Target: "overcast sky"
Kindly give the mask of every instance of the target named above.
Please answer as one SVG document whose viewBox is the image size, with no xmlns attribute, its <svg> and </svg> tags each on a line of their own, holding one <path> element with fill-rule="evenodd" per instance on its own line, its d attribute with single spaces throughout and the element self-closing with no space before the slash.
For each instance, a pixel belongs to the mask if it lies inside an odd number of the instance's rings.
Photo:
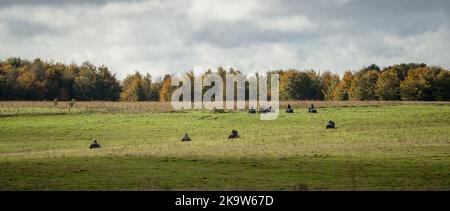
<svg viewBox="0 0 450 211">
<path fill-rule="evenodd" d="M 157 77 L 167 73 L 184 72 L 194 69 L 215 69 L 220 66 L 237 68 L 244 72 L 263 72 L 267 70 L 294 68 L 302 69 L 330 70 L 339 74 L 348 69 L 355 70 L 374 63 L 384 66 L 397 63 L 422 62 L 450 69 L 450 1 L 446 0 L 244 0 L 177 0 L 129 1 L 113 0 L 90 1 L 48 0 L 40 1 L 10 0 L 0 0 L 0 59 L 16 56 L 29 59 L 38 58 L 68 63 L 80 63 L 87 60 L 97 65 L 105 64 L 121 78 L 135 71 L 148 72 Z"/>
</svg>

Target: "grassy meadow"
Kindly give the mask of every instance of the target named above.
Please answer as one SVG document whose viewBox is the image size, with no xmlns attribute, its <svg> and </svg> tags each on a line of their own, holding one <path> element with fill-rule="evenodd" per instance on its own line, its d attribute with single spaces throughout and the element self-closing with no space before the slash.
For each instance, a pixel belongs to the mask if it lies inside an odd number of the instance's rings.
<svg viewBox="0 0 450 211">
<path fill-rule="evenodd" d="M 63 101 L 53 107 L 46 103 L 34 102 L 1 102 L 0 107 L 0 190 L 450 190 L 450 103 L 387 103 L 315 102 L 319 114 L 307 114 L 305 108 L 310 102 L 292 102 L 297 107 L 294 114 L 281 113 L 276 121 L 260 121 L 258 115 L 241 112 L 216 113 L 209 111 L 172 111 L 167 104 L 155 103 L 78 103 L 70 110 Z M 233 128 L 241 133 L 241 138 L 234 140 L 226 139 Z M 92 150 L 88 149 L 89 144 L 95 137 L 103 148 Z M 337 130 L 324 130 L 328 120 L 336 121 Z M 179 140 L 187 132 L 193 141 L 185 144 Z"/>
</svg>

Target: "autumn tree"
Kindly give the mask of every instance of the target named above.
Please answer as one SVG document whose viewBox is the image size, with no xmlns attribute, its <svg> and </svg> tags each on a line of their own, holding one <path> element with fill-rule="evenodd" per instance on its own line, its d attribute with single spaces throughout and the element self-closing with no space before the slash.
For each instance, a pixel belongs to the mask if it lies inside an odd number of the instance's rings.
<svg viewBox="0 0 450 211">
<path fill-rule="evenodd" d="M 437 75 L 433 87 L 433 98 L 434 100 L 443 101 L 449 101 L 450 99 L 450 71 L 441 69 Z"/>
<path fill-rule="evenodd" d="M 337 100 L 342 100 L 340 101 L 348 100 L 350 99 L 349 92 L 354 76 L 352 72 L 350 71 L 346 71 L 344 74 L 343 78 L 339 82 L 334 90 L 334 99 Z"/>
<path fill-rule="evenodd" d="M 162 102 L 166 102 L 171 100 L 172 88 L 171 84 L 172 76 L 167 74 L 167 75 L 164 76 L 161 87 L 160 94 L 160 99 L 158 99 Z"/>
<path fill-rule="evenodd" d="M 420 63 L 421 64 L 415 63 L 410 63 L 408 64 L 398 64 L 391 66 L 389 66 L 383 69 L 383 72 L 387 70 L 390 70 L 396 72 L 399 80 L 402 81 L 404 80 L 408 73 L 408 71 L 419 68 L 426 68 L 427 66 L 426 64 Z"/>
<path fill-rule="evenodd" d="M 306 73 L 309 77 L 312 83 L 313 94 L 313 98 L 310 99 L 314 100 L 324 100 L 324 96 L 322 90 L 321 77 L 319 73 L 313 70 L 308 70 L 310 71 L 306 71 Z"/>
<path fill-rule="evenodd" d="M 284 86 L 285 86 L 286 94 L 288 99 L 291 100 L 306 100 L 319 99 L 321 94 L 320 91 L 320 87 L 318 82 L 317 84 L 316 78 L 311 78 L 312 73 L 302 72 L 294 72 L 292 76 L 288 78 Z"/>
<path fill-rule="evenodd" d="M 0 90 L 5 93 L 3 94 L 6 100 L 18 100 L 22 99 L 23 91 L 20 87 L 18 82 L 18 78 L 20 74 L 20 69 L 26 65 L 26 62 L 19 58 L 8 58 L 4 63 L 3 65 L 4 69 L 4 90 Z"/>
<path fill-rule="evenodd" d="M 45 84 L 44 82 L 37 79 L 37 77 L 34 72 L 33 72 L 29 70 L 30 66 L 25 66 L 27 67 L 23 67 L 19 73 L 17 80 L 18 85 L 17 83 L 19 89 L 20 89 L 21 94 L 21 98 L 25 99 L 36 100 L 42 99 L 45 95 Z"/>
<path fill-rule="evenodd" d="M 398 77 L 397 73 L 394 69 L 384 70 L 381 74 L 380 72 L 378 79 L 376 83 L 375 92 L 376 96 L 381 100 L 399 100 L 400 98 L 400 80 Z"/>
<path fill-rule="evenodd" d="M 94 100 L 96 97 L 96 84 L 97 80 L 96 67 L 92 64 L 88 62 L 84 62 L 79 69 L 79 74 L 75 77 L 74 81 L 75 89 L 75 94 L 79 100 Z"/>
<path fill-rule="evenodd" d="M 152 83 L 151 82 L 150 89 L 150 93 L 149 100 L 152 101 L 160 101 L 160 91 L 162 86 L 162 82 L 161 81 L 157 81 Z"/>
<path fill-rule="evenodd" d="M 293 75 L 295 71 L 293 70 L 288 70 L 286 71 L 280 70 L 275 72 L 273 72 L 279 74 L 279 80 L 280 78 L 279 85 L 279 92 L 280 100 L 288 100 L 288 98 L 286 90 L 287 88 L 286 83 L 289 78 Z"/>
<path fill-rule="evenodd" d="M 376 100 L 377 98 L 375 91 L 376 84 L 378 77 L 378 73 L 377 69 L 368 69 L 366 68 L 357 73 L 356 74 L 352 81 L 351 86 L 349 90 L 349 99 L 352 100 Z"/>
<path fill-rule="evenodd" d="M 331 73 L 330 71 L 325 71 L 327 72 L 323 72 L 320 76 L 320 81 L 321 91 L 324 99 L 327 100 L 335 100 L 336 98 L 334 90 L 335 90 L 338 85 L 340 80 L 339 75 Z"/>
<path fill-rule="evenodd" d="M 119 100 L 120 96 L 121 88 L 119 81 L 116 78 L 115 74 L 112 74 L 106 66 L 100 66 L 97 71 L 97 74 L 95 88 L 96 92 L 94 93 L 96 94 L 95 99 L 101 99 L 111 101 L 115 101 Z"/>
<path fill-rule="evenodd" d="M 400 90 L 402 99 L 411 101 L 420 100 L 432 100 L 432 93 L 430 80 L 431 70 L 428 68 L 418 68 L 416 69 L 410 70 L 405 78 L 405 80 L 401 82 Z"/>
<path fill-rule="evenodd" d="M 123 91 L 121 94 L 121 100 L 126 101 L 147 101 L 150 99 L 151 95 L 151 77 L 148 73 L 146 76 L 141 75 L 139 72 L 135 72 L 135 73 L 126 77 L 123 82 Z"/>
</svg>

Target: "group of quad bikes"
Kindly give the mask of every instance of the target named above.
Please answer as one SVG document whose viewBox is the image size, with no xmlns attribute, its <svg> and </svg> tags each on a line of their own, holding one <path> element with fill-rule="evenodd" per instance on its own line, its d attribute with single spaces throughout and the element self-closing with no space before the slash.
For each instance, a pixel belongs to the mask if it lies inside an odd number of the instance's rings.
<svg viewBox="0 0 450 211">
<path fill-rule="evenodd" d="M 262 107 L 257 110 L 253 108 L 249 108 L 249 113 L 253 114 L 260 113 L 269 113 L 275 111 L 270 106 L 268 107 Z M 234 139 L 239 138 L 239 134 L 237 130 L 233 129 L 228 137 L 228 139 Z M 102 146 L 96 141 L 98 140 L 94 139 L 93 140 L 88 148 L 93 149 L 99 148 Z M 326 126 L 326 129 L 336 129 L 334 121 L 329 120 Z M 190 136 L 186 133 L 182 138 L 181 141 L 184 142 L 191 142 L 192 140 Z M 313 104 L 311 104 L 311 105 L 308 109 L 308 113 L 317 113 L 317 109 L 315 108 Z M 294 109 L 289 103 L 286 109 L 286 113 L 294 113 Z"/>
<path fill-rule="evenodd" d="M 334 122 L 330 120 L 329 120 L 326 126 L 326 129 L 335 129 L 336 127 Z M 315 108 L 313 104 L 311 104 L 311 105 L 308 109 L 308 113 L 318 113 L 316 108 Z M 286 113 L 294 113 L 294 110 L 290 104 L 288 104 L 286 111 Z"/>
<path fill-rule="evenodd" d="M 259 110 L 252 108 L 249 109 L 249 113 L 250 113 L 254 114 L 259 112 L 260 113 L 268 113 L 273 111 L 272 108 L 273 107 L 261 107 Z M 330 120 L 330 122 L 329 120 L 326 126 L 326 129 L 334 129 L 336 128 L 334 122 Z M 311 105 L 308 109 L 308 113 L 318 113 L 316 108 L 315 108 L 313 104 L 311 104 Z M 286 113 L 294 113 L 294 109 L 289 103 L 286 109 Z"/>
<path fill-rule="evenodd" d="M 239 134 L 237 130 L 232 130 L 229 136 L 228 135 L 228 139 L 234 139 L 239 138 Z M 186 133 L 181 140 L 183 142 L 188 142 L 192 141 L 189 135 Z"/>
<path fill-rule="evenodd" d="M 258 108 L 260 109 L 256 109 L 253 107 L 249 109 L 249 113 L 253 114 L 260 113 L 267 113 L 274 112 L 274 111 L 271 106 L 265 107 L 266 106 L 262 106 Z M 317 111 L 313 104 L 310 105 L 312 106 L 308 108 L 308 113 L 317 113 Z M 286 109 L 286 113 L 294 113 L 294 109 L 293 108 L 289 103 Z"/>
<path fill-rule="evenodd" d="M 271 106 L 267 107 L 265 107 L 263 106 L 258 109 L 254 109 L 253 107 L 249 109 L 249 113 L 251 114 L 262 113 L 269 113 L 274 112 L 274 111 Z M 239 138 L 239 134 L 237 130 L 232 130 L 231 134 L 228 137 L 228 139 L 234 139 Z M 336 127 L 334 122 L 330 120 L 327 124 L 326 127 L 326 129 L 335 129 Z M 192 141 L 187 132 L 181 140 L 183 142 L 188 142 Z M 312 106 L 308 108 L 308 113 L 318 113 L 316 108 L 315 108 L 313 104 L 310 105 Z M 294 113 L 294 108 L 289 104 L 286 109 L 286 113 Z"/>
<path fill-rule="evenodd" d="M 93 139 L 89 147 L 89 149 L 94 149 L 101 148 L 101 146 L 97 141 L 96 139 Z M 239 134 L 237 130 L 232 130 L 231 134 L 228 137 L 228 139 L 234 139 L 239 138 Z M 191 138 L 187 133 L 182 137 L 181 141 L 184 142 L 189 142 L 193 140 Z"/>
</svg>

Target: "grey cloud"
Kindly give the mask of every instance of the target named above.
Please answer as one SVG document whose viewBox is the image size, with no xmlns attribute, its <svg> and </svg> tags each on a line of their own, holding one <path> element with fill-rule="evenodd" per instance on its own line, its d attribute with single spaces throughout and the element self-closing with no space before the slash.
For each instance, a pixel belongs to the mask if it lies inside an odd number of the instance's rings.
<svg viewBox="0 0 450 211">
<path fill-rule="evenodd" d="M 311 1 L 299 0 L 285 0 L 278 12 L 285 14 L 304 14 L 313 20 L 320 22 L 330 20 L 345 22 L 349 27 L 361 28 L 366 30 L 371 29 L 392 30 L 396 30 L 400 31 L 414 26 L 423 27 L 429 25 L 444 24 L 448 24 L 450 9 L 450 1 L 444 0 L 379 0 L 375 1 L 371 0 L 337 0 L 333 1 L 325 0 Z"/>
<path fill-rule="evenodd" d="M 314 32 L 287 32 L 263 29 L 251 22 L 242 22 L 234 24 L 222 24 L 218 23 L 207 26 L 200 30 L 193 33 L 189 40 L 189 43 L 196 44 L 205 42 L 223 48 L 232 48 L 261 43 L 286 43 L 306 41 L 311 41 L 318 37 L 319 34 Z"/>
<path fill-rule="evenodd" d="M 95 6 L 102 5 L 113 2 L 123 2 L 128 0 L 1 0 L 0 3 L 0 8 L 12 6 L 52 6 L 56 7 L 60 6 L 81 5 L 79 4 L 91 5 Z M 134 2 L 142 1 L 140 0 L 130 0 L 129 2 L 136 1 Z"/>
<path fill-rule="evenodd" d="M 64 62 L 81 62 L 85 60 L 100 64 L 106 64 L 121 77 L 128 73 L 138 70 L 151 73 L 156 77 L 166 73 L 186 71 L 198 66 L 211 69 L 220 65 L 229 66 L 236 66 L 244 72 L 259 69 L 263 72 L 269 68 L 328 69 L 340 73 L 347 69 L 356 69 L 371 63 L 386 65 L 402 62 L 424 62 L 449 68 L 450 34 L 450 1 L 444 0 L 317 0 L 313 1 L 301 0 L 246 0 L 245 2 L 228 0 L 221 1 L 183 0 L 124 1 L 120 0 L 80 1 L 46 1 L 2 0 L 0 4 L 0 41 L 0 60 L 14 55 L 29 58 L 39 57 Z"/>
<path fill-rule="evenodd" d="M 31 22 L 30 21 L 16 20 L 11 20 L 9 21 L 8 21 L 6 26 L 10 33 L 14 35 L 17 38 L 22 38 L 33 37 L 44 34 L 56 34 L 60 33 L 44 24 Z"/>
</svg>

